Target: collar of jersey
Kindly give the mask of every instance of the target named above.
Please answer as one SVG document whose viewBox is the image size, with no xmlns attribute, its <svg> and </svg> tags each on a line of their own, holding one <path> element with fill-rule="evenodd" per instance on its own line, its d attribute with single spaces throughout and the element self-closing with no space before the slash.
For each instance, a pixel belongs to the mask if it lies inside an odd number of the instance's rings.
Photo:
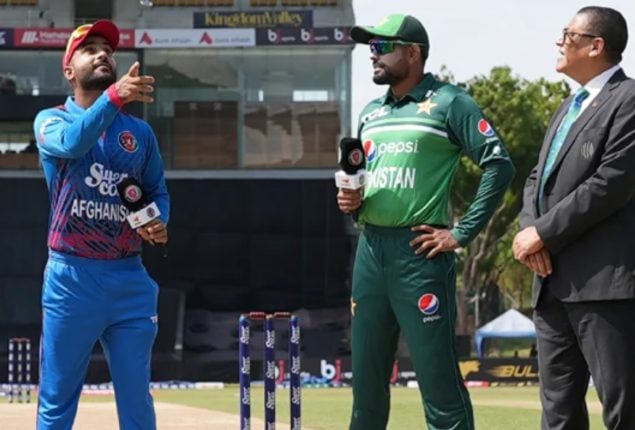
<svg viewBox="0 0 635 430">
<path fill-rule="evenodd" d="M 415 101 L 422 101 L 424 98 L 427 92 L 432 86 L 435 81 L 434 76 L 430 73 L 425 73 L 423 78 L 420 83 L 409 92 L 403 99 L 409 98 Z M 382 101 L 382 105 L 389 104 L 394 104 L 398 102 L 393 95 L 391 89 L 389 88 L 386 93 Z"/>
<path fill-rule="evenodd" d="M 66 101 L 65 106 L 66 110 L 70 113 L 82 113 L 86 110 L 85 109 L 77 104 L 74 100 L 73 96 L 69 96 Z"/>
</svg>

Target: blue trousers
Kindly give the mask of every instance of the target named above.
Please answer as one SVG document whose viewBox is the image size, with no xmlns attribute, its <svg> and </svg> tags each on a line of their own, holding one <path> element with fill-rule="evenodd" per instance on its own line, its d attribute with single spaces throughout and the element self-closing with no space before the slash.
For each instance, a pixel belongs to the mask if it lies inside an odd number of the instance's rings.
<svg viewBox="0 0 635 430">
<path fill-rule="evenodd" d="M 101 342 L 109 366 L 114 387 L 120 430 L 155 430 L 156 422 L 152 397 L 149 391 L 152 346 L 157 333 L 157 308 L 158 286 L 147 273 L 139 257 L 116 260 L 94 260 L 58 253 L 51 251 L 45 272 L 42 297 L 43 317 L 43 328 L 41 348 L 39 406 L 38 404 L 37 430 L 71 430 L 75 416 L 92 349 L 97 341 Z"/>
</svg>

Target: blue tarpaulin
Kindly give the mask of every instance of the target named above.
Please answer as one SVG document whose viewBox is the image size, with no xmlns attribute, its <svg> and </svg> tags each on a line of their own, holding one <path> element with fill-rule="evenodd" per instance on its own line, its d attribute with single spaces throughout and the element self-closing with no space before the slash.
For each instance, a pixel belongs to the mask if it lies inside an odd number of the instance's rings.
<svg viewBox="0 0 635 430">
<path fill-rule="evenodd" d="M 492 320 L 480 328 L 476 330 L 475 335 L 476 350 L 479 357 L 483 357 L 483 348 L 485 339 L 490 338 L 536 338 L 536 333 L 533 321 L 515 309 L 511 309 Z"/>
</svg>

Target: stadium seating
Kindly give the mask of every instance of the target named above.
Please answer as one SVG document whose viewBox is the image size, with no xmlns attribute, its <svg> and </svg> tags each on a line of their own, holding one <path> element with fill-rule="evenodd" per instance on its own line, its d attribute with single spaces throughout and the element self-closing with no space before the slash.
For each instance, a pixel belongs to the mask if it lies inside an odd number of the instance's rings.
<svg viewBox="0 0 635 430">
<path fill-rule="evenodd" d="M 202 7 L 206 6 L 211 7 L 233 7 L 235 4 L 235 0 L 153 0 L 153 5 L 161 7 Z"/>
<path fill-rule="evenodd" d="M 206 0 L 177 0 L 178 5 L 181 6 L 205 6 L 206 4 Z"/>
<path fill-rule="evenodd" d="M 282 6 L 337 6 L 337 0 L 280 0 Z"/>
<path fill-rule="evenodd" d="M 0 0 L 0 6 L 37 6 L 38 4 L 38 0 Z"/>
<path fill-rule="evenodd" d="M 254 7 L 258 7 L 262 6 L 269 7 L 277 6 L 278 0 L 251 0 L 250 2 L 250 6 Z"/>
</svg>

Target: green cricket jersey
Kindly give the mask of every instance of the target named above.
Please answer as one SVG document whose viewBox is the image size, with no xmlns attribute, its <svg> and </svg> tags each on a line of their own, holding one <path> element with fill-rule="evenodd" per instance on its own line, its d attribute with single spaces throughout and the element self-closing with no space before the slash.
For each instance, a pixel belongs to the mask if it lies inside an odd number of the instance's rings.
<svg viewBox="0 0 635 430">
<path fill-rule="evenodd" d="M 515 172 L 509 154 L 495 131 L 471 97 L 461 88 L 436 80 L 429 72 L 412 91 L 400 100 L 395 99 L 391 92 L 369 103 L 360 114 L 360 133 L 367 159 L 368 177 L 364 193 L 364 201 L 359 214 L 359 222 L 386 227 L 400 227 L 424 224 L 451 225 L 449 205 L 451 186 L 460 157 L 464 153 L 484 170 L 475 199 L 464 216 L 452 230 L 452 234 L 463 247 L 472 240 L 485 225 L 498 205 Z"/>
</svg>

